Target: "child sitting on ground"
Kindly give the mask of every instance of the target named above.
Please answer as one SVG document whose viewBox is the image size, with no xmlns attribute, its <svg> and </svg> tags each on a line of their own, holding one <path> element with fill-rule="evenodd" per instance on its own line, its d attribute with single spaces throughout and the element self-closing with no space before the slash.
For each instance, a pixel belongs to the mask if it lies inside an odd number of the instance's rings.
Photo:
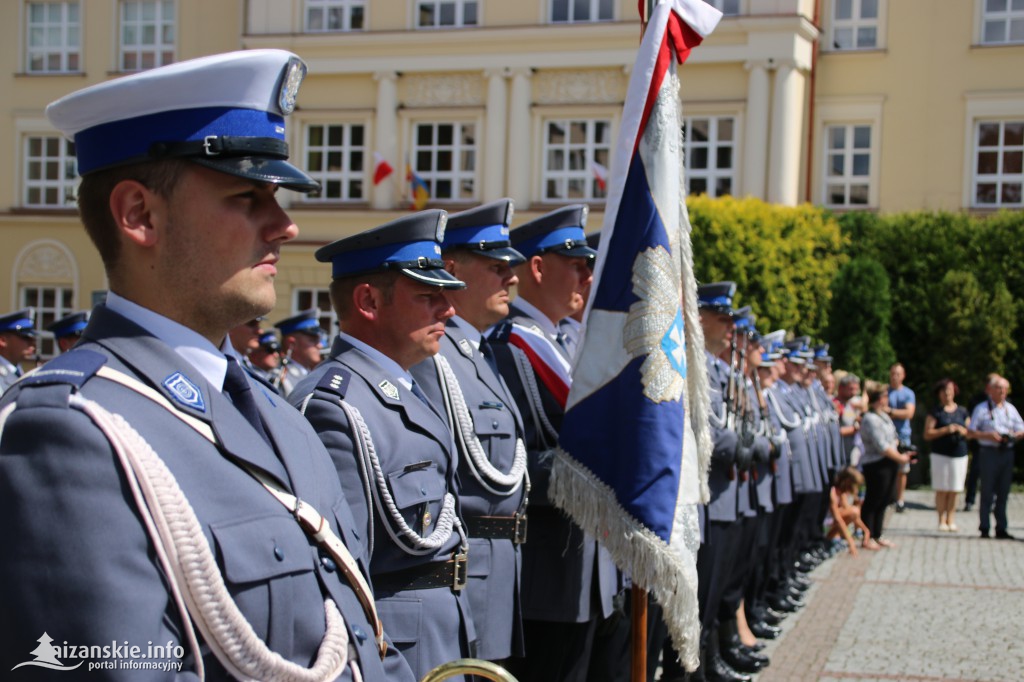
<svg viewBox="0 0 1024 682">
<path fill-rule="evenodd" d="M 871 536 L 870 531 L 861 519 L 859 491 L 864 484 L 864 476 L 853 466 L 842 469 L 836 476 L 835 482 L 830 491 L 830 501 L 832 524 L 827 536 L 830 540 L 842 536 L 848 545 L 850 554 L 856 557 L 857 553 L 855 541 L 849 527 L 851 523 L 863 532 L 862 548 L 870 550 L 877 550 L 881 547 Z"/>
</svg>

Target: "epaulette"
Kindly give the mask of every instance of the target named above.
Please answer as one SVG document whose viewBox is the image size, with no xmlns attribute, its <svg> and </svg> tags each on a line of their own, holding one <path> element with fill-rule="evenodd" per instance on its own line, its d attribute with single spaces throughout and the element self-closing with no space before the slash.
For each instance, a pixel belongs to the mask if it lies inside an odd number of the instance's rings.
<svg viewBox="0 0 1024 682">
<path fill-rule="evenodd" d="M 20 386 L 37 386 L 59 384 L 68 384 L 80 389 L 89 378 L 96 374 L 107 361 L 107 357 L 99 353 L 85 349 L 69 351 L 54 358 L 41 367 L 22 378 L 19 383 Z"/>
<path fill-rule="evenodd" d="M 339 368 L 332 369 L 325 373 L 314 390 L 320 390 L 328 392 L 341 398 L 345 397 L 351 379 L 352 373 L 349 369 Z"/>
<path fill-rule="evenodd" d="M 496 325 L 487 339 L 492 343 L 500 343 L 507 344 L 511 335 L 513 327 L 513 323 L 510 319 L 506 319 Z"/>
</svg>

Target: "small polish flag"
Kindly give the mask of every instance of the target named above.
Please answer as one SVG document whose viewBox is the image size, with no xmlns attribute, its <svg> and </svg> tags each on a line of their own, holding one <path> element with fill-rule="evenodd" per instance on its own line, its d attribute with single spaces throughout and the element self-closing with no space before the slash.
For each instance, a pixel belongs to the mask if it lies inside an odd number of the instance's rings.
<svg viewBox="0 0 1024 682">
<path fill-rule="evenodd" d="M 602 192 L 606 191 L 608 168 L 601 164 L 591 160 L 590 165 L 598 185 Z"/>
<path fill-rule="evenodd" d="M 374 160 L 375 162 L 373 178 L 373 184 L 378 185 L 395 170 L 379 152 L 374 152 Z"/>
</svg>

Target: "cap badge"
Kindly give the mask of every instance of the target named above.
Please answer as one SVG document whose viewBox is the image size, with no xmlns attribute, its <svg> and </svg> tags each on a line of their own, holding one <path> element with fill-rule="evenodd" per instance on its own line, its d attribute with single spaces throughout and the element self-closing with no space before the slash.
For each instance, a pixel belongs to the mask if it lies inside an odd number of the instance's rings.
<svg viewBox="0 0 1024 682">
<path fill-rule="evenodd" d="M 447 221 L 447 213 L 439 217 L 436 233 L 436 241 L 443 244 Z"/>
<path fill-rule="evenodd" d="M 300 60 L 293 57 L 289 61 L 285 68 L 280 91 L 278 97 L 278 105 L 284 115 L 289 115 L 295 110 L 298 91 L 301 84 L 306 74 L 307 68 L 305 64 Z"/>
<path fill-rule="evenodd" d="M 392 400 L 399 400 L 399 392 L 397 387 L 389 381 L 385 379 L 379 383 L 379 387 L 386 397 Z"/>
<path fill-rule="evenodd" d="M 170 394 L 173 399 L 185 406 L 205 413 L 205 404 L 199 387 L 180 372 L 176 372 L 168 377 L 163 381 L 163 385 Z"/>
</svg>

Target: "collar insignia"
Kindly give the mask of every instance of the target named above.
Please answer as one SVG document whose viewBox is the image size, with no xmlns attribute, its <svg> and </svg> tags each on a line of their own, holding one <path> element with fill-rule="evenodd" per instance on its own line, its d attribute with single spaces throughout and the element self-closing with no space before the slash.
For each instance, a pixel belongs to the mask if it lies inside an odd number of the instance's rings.
<svg viewBox="0 0 1024 682">
<path fill-rule="evenodd" d="M 458 345 L 461 352 L 468 358 L 473 358 L 473 351 L 471 343 L 466 339 L 464 338 L 459 340 Z"/>
<path fill-rule="evenodd" d="M 392 400 L 399 400 L 399 392 L 397 387 L 389 381 L 385 379 L 379 383 L 379 387 L 384 394 L 386 396 Z"/>
<path fill-rule="evenodd" d="M 173 399 L 185 406 L 205 413 L 206 406 L 199 387 L 180 372 L 176 372 L 168 377 L 163 381 L 163 385 Z"/>
</svg>

